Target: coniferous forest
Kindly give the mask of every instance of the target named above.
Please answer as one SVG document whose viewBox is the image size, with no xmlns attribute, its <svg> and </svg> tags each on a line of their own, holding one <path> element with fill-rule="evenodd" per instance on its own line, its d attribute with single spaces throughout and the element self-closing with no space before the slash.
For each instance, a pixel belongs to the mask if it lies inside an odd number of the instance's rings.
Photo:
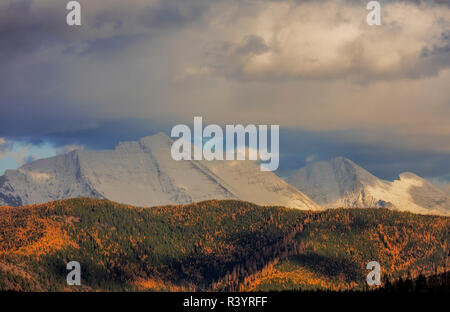
<svg viewBox="0 0 450 312">
<path fill-rule="evenodd" d="M 118 204 L 110 201 L 80 198 L 18 208 L 0 207 L 0 289 L 4 291 L 366 291 L 393 292 L 416 291 L 449 291 L 449 260 L 450 218 L 420 215 L 383 209 L 337 209 L 313 212 L 276 207 L 263 207 L 240 201 L 207 201 L 187 205 L 141 208 Z M 382 285 L 372 288 L 366 285 L 366 265 L 371 261 L 378 261 L 381 266 Z M 67 272 L 66 263 L 77 260 L 81 265 L 81 286 L 68 286 L 66 280 Z"/>
</svg>

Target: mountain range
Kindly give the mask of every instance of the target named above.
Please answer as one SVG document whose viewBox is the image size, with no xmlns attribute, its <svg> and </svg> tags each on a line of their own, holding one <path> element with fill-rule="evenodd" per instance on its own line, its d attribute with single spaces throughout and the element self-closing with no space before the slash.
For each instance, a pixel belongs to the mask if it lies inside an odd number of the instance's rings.
<svg viewBox="0 0 450 312">
<path fill-rule="evenodd" d="M 43 203 L 55 200 L 82 197 L 106 199 L 125 204 L 140 206 L 150 206 L 191 203 L 211 199 L 231 199 L 247 201 L 262 205 L 276 205 L 307 210 L 316 210 L 324 208 L 389 208 L 417 213 L 428 214 L 450 215 L 450 193 L 427 180 L 408 172 L 399 175 L 399 179 L 392 181 L 382 180 L 348 159 L 339 157 L 327 162 L 310 162 L 303 168 L 295 170 L 285 181 L 273 173 L 260 171 L 258 163 L 251 161 L 198 161 L 192 160 L 176 161 L 172 159 L 170 151 L 173 142 L 166 134 L 161 133 L 135 141 L 122 142 L 112 150 L 96 151 L 78 150 L 65 154 L 32 162 L 23 166 L 16 170 L 8 170 L 0 178 L 0 206 L 18 206 Z"/>
<path fill-rule="evenodd" d="M 341 157 L 337 157 L 328 162 L 313 162 L 294 172 L 287 178 L 287 182 L 296 187 L 316 202 L 326 208 L 336 208 L 340 207 L 353 208 L 379 208 L 383 207 L 410 211 L 416 213 L 450 215 L 450 195 L 437 186 L 413 173 L 407 172 L 399 174 L 399 179 L 392 181 L 388 181 L 380 179 L 348 159 Z"/>
<path fill-rule="evenodd" d="M 239 199 L 263 205 L 280 205 L 293 208 L 316 210 L 321 208 L 301 192 L 271 172 L 261 172 L 257 163 L 250 161 L 174 161 L 170 152 L 172 140 L 162 132 L 135 142 L 122 142 L 114 150 L 96 151 L 76 151 L 50 158 L 35 161 L 16 170 L 7 170 L 0 180 L 0 205 L 17 206 L 42 203 L 54 200 L 81 197 L 108 199 L 121 203 L 140 206 L 149 206 L 190 203 L 210 199 Z"/>
</svg>

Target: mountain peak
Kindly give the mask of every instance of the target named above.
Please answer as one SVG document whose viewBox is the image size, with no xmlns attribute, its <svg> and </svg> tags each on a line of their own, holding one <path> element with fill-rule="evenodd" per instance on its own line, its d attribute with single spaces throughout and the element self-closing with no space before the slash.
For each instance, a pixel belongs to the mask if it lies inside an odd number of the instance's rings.
<svg viewBox="0 0 450 312">
<path fill-rule="evenodd" d="M 369 172 L 355 164 L 354 162 L 344 157 L 336 157 L 327 162 L 323 161 L 319 162 L 308 163 L 306 167 L 296 170 L 286 181 L 297 188 L 319 204 L 332 208 L 344 206 L 342 199 L 350 193 L 359 193 L 363 185 L 373 185 L 377 183 L 377 178 Z M 365 199 L 353 198 L 354 203 L 349 206 L 354 207 Z"/>
<path fill-rule="evenodd" d="M 175 161 L 170 154 L 172 140 L 165 133 L 158 133 L 152 136 L 144 137 L 137 141 L 121 142 L 113 150 L 93 151 L 86 150 L 72 154 L 67 154 L 30 163 L 26 168 L 11 171 L 0 180 L 0 205 L 11 205 L 15 206 L 28 204 L 41 203 L 53 200 L 80 197 L 93 197 L 110 199 L 118 202 L 140 206 L 147 206 L 188 203 L 211 199 L 239 199 L 263 205 L 279 205 L 294 208 L 314 210 L 321 208 L 305 195 L 272 173 L 261 172 L 255 163 L 241 161 L 237 163 L 226 161 Z"/>
<path fill-rule="evenodd" d="M 368 174 L 368 171 L 357 164 L 351 160 L 345 157 L 335 157 L 329 161 L 330 164 L 336 168 L 338 168 L 344 166 L 344 168 L 351 168 L 366 171 Z"/>
<path fill-rule="evenodd" d="M 442 190 L 434 186 L 426 180 L 411 172 L 405 172 L 399 175 L 400 180 L 386 181 L 378 178 L 349 159 L 342 157 L 337 157 L 328 162 L 309 163 L 303 168 L 297 170 L 286 180 L 291 184 L 307 195 L 313 200 L 327 208 L 345 207 L 350 208 L 364 208 L 395 207 L 400 210 L 406 210 L 418 213 L 450 214 L 450 197 Z"/>
</svg>

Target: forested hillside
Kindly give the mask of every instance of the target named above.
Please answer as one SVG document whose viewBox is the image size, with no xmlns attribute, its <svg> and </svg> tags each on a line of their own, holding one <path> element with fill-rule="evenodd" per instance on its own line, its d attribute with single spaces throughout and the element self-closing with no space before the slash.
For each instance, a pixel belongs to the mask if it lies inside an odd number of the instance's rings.
<svg viewBox="0 0 450 312">
<path fill-rule="evenodd" d="M 242 290 L 306 290 L 325 289 L 330 290 L 365 289 L 366 264 L 374 259 L 381 264 L 383 280 L 389 277 L 390 282 L 403 278 L 440 273 L 448 270 L 450 218 L 391 211 L 386 209 L 340 209 L 312 212 L 275 207 L 262 207 L 242 201 L 208 201 L 187 205 L 141 208 L 122 205 L 108 201 L 83 198 L 17 208 L 0 207 L 0 289 L 24 291 L 88 291 L 93 290 L 116 291 L 125 290 L 129 291 Z M 82 273 L 82 286 L 67 286 L 66 281 L 66 263 L 72 260 L 80 262 Z"/>
</svg>

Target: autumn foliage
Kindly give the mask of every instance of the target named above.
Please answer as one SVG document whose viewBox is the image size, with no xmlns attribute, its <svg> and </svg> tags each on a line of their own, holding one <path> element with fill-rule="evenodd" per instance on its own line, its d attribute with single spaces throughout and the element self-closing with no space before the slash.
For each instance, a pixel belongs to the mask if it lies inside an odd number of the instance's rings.
<svg viewBox="0 0 450 312">
<path fill-rule="evenodd" d="M 365 290 L 366 263 L 376 259 L 382 266 L 383 280 L 397 281 L 401 278 L 424 276 L 448 272 L 450 218 L 418 215 L 381 209 L 339 209 L 316 212 L 295 210 L 278 207 L 262 207 L 242 201 L 208 201 L 187 205 L 141 208 L 118 204 L 110 201 L 81 198 L 19 208 L 0 208 L 0 289 L 24 291 L 143 291 L 200 291 L 307 290 Z M 82 287 L 66 286 L 66 263 L 72 260 L 80 261 L 82 268 Z"/>
</svg>

